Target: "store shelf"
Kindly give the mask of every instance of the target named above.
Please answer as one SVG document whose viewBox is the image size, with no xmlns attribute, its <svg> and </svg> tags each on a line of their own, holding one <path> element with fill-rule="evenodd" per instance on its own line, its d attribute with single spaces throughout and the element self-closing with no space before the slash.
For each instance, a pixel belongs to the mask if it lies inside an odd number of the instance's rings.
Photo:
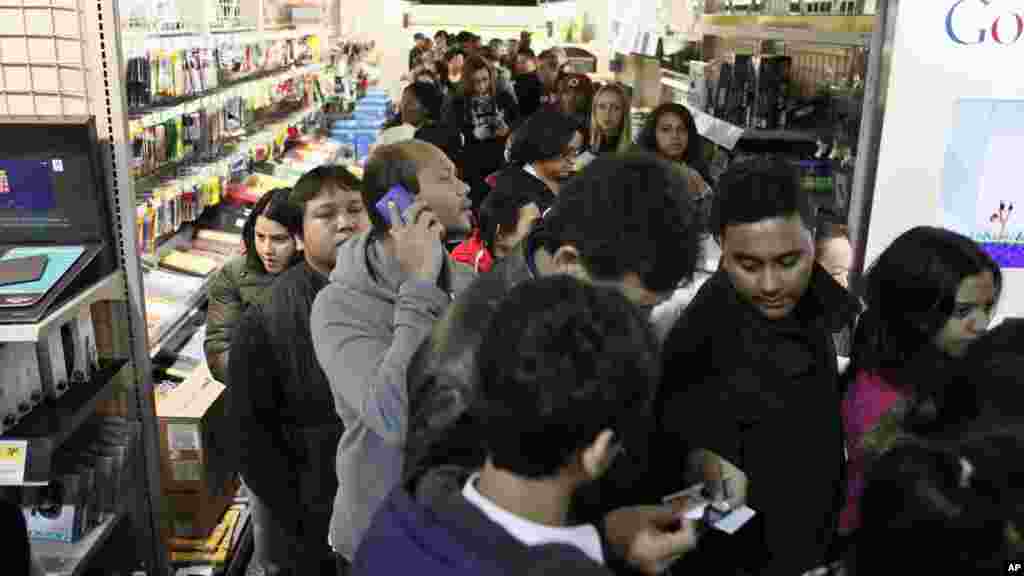
<svg viewBox="0 0 1024 576">
<path fill-rule="evenodd" d="M 90 562 L 109 538 L 114 529 L 124 516 L 119 514 L 112 515 L 92 530 L 76 543 L 68 543 L 40 540 L 31 540 L 32 552 L 42 565 L 44 573 L 48 576 L 78 576 L 84 573 Z"/>
<path fill-rule="evenodd" d="M 200 288 L 189 295 L 188 299 L 178 307 L 176 316 L 170 321 L 164 324 L 155 341 L 150 343 L 150 357 L 155 358 L 174 336 L 186 325 L 196 309 L 206 302 L 208 295 L 208 288 L 214 276 L 220 271 L 219 267 L 204 278 Z M 176 273 L 164 270 L 163 272 Z"/>
<path fill-rule="evenodd" d="M 731 38 L 781 41 L 833 45 L 849 47 L 865 47 L 869 45 L 876 21 L 875 16 L 747 16 L 725 15 L 704 15 L 698 27 L 699 32 L 704 35 Z"/>
<path fill-rule="evenodd" d="M 39 340 L 47 334 L 51 326 L 58 326 L 76 316 L 80 308 L 99 301 L 124 299 L 125 290 L 123 273 L 119 270 L 83 290 L 73 298 L 69 300 L 38 322 L 22 324 L 0 324 L 0 342 L 34 342 Z"/>
<path fill-rule="evenodd" d="M 182 31 L 156 32 L 141 30 L 128 30 L 122 32 L 122 39 L 127 43 L 136 45 L 140 42 L 157 47 L 169 44 L 186 48 L 205 46 L 209 37 L 213 37 L 217 42 L 231 42 L 245 44 L 267 41 L 298 39 L 307 36 L 320 34 L 323 30 L 317 26 L 290 26 L 281 28 L 265 29 L 262 33 L 255 27 L 211 28 L 208 35 L 198 31 Z"/>
<path fill-rule="evenodd" d="M 47 484 L 50 475 L 52 456 L 84 422 L 94 414 L 97 403 L 109 396 L 124 370 L 129 370 L 130 363 L 127 359 L 101 360 L 100 368 L 89 382 L 75 384 L 59 399 L 45 401 L 26 416 L 12 429 L 3 435 L 0 440 L 24 440 L 28 442 L 28 446 L 23 485 Z"/>
<path fill-rule="evenodd" d="M 202 165 L 213 166 L 226 162 L 231 163 L 236 159 L 246 155 L 256 146 L 267 144 L 274 141 L 279 134 L 270 129 L 276 126 L 292 126 L 303 121 L 310 115 L 319 111 L 321 104 L 315 103 L 284 117 L 272 118 L 260 122 L 258 126 L 248 134 L 242 137 L 242 142 L 237 148 L 213 160 L 200 162 L 189 156 L 184 157 L 164 163 L 153 172 L 136 178 L 136 184 L 138 188 L 140 181 L 153 180 L 154 185 L 160 181 L 159 175 L 183 163 L 194 163 Z M 196 178 L 203 178 L 210 174 L 201 173 L 194 176 Z M 140 205 L 146 200 L 137 198 L 136 205 Z"/>
<path fill-rule="evenodd" d="M 171 105 L 161 105 L 137 111 L 130 113 L 130 119 L 135 122 L 139 122 L 143 127 L 147 127 L 159 124 L 189 113 L 195 112 L 208 105 L 222 104 L 227 100 L 234 97 L 243 96 L 252 85 L 259 82 L 270 82 L 277 83 L 308 74 L 319 72 L 326 66 L 322 63 L 313 63 L 287 70 L 254 75 L 194 96 L 185 97 Z"/>
</svg>

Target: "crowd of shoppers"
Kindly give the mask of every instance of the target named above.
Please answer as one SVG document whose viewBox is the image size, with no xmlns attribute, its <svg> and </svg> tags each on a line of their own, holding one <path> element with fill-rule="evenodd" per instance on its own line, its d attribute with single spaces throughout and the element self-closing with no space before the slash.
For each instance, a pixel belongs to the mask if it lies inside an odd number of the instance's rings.
<svg viewBox="0 0 1024 576">
<path fill-rule="evenodd" d="M 817 213 L 792 163 L 770 156 L 735 162 L 719 179 L 712 179 L 693 118 L 685 106 L 665 103 L 653 111 L 635 144 L 630 124 L 630 90 L 615 83 L 600 85 L 567 69 L 563 50 L 534 53 L 527 39 L 486 44 L 470 32 L 418 37 L 399 114 L 358 180 L 342 168 L 322 167 L 257 204 L 246 232 L 248 254 L 216 281 L 207 351 L 214 373 L 230 387 L 230 412 L 242 433 L 237 452 L 243 478 L 260 503 L 258 568 L 282 574 L 769 574 L 881 574 L 904 567 L 965 573 L 1006 568 L 1022 547 L 1019 381 L 1024 363 L 1020 321 L 987 330 L 1002 293 L 1002 271 L 977 243 L 952 231 L 919 226 L 898 237 L 872 264 L 862 282 L 850 285 L 850 241 L 843 226 Z M 733 533 L 720 530 L 711 509 L 728 519 L 754 511 Z M 695 484 L 704 488 L 667 501 L 663 498 Z M 578 159 L 585 150 L 597 158 L 585 166 Z M 693 512 L 703 498 L 712 502 L 704 513 Z"/>
</svg>

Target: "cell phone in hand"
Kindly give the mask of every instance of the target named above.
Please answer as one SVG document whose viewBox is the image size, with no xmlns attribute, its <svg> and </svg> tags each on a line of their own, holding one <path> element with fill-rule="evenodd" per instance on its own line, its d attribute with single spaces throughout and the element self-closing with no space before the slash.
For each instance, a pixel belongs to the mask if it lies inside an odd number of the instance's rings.
<svg viewBox="0 0 1024 576">
<path fill-rule="evenodd" d="M 415 199 L 412 194 L 401 185 L 393 185 L 384 196 L 375 203 L 375 208 L 382 218 L 390 226 L 394 224 L 391 221 L 391 213 L 389 207 L 389 203 L 394 203 L 404 223 L 404 214 L 413 203 Z"/>
</svg>

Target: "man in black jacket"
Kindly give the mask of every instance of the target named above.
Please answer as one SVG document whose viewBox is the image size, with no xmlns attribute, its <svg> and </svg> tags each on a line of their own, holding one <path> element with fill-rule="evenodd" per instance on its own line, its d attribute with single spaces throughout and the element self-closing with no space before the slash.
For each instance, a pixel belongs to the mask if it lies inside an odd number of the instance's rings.
<svg viewBox="0 0 1024 576">
<path fill-rule="evenodd" d="M 780 160 L 762 159 L 735 164 L 720 182 L 711 221 L 724 253 L 719 271 L 707 281 L 669 334 L 664 349 L 665 368 L 656 406 L 658 429 L 654 449 L 658 455 L 651 476 L 663 481 L 662 493 L 674 492 L 696 481 L 723 480 L 733 504 L 746 503 L 758 512 L 758 518 L 732 537 L 707 538 L 700 552 L 680 562 L 679 573 L 794 575 L 824 563 L 835 530 L 843 491 L 844 458 L 836 354 L 831 335 L 846 325 L 857 307 L 851 297 L 815 260 L 812 210 L 796 169 Z"/>
<path fill-rule="evenodd" d="M 304 260 L 281 275 L 271 288 L 270 296 L 264 306 L 250 308 L 234 331 L 229 371 L 233 385 L 228 398 L 230 415 L 239 430 L 238 458 L 249 489 L 259 496 L 262 506 L 257 537 L 268 539 L 269 558 L 259 560 L 281 569 L 282 576 L 335 575 L 343 561 L 336 559 L 327 542 L 333 498 L 338 486 L 333 459 L 344 427 L 336 414 L 330 386 L 315 356 L 310 329 L 310 314 L 316 294 L 328 284 L 328 276 L 334 267 L 338 244 L 369 227 L 369 220 L 359 191 L 360 182 L 344 168 L 323 166 L 304 175 L 294 186 L 288 200 L 302 215 L 301 227 L 290 231 L 303 248 Z"/>
</svg>

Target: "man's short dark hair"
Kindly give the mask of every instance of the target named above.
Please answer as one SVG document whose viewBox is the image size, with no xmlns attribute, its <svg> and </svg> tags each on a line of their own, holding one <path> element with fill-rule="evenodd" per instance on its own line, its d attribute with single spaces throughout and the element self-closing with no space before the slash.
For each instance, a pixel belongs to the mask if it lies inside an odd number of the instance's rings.
<svg viewBox="0 0 1024 576">
<path fill-rule="evenodd" d="M 721 236 L 729 225 L 750 224 L 774 218 L 786 218 L 798 213 L 808 230 L 815 230 L 816 217 L 807 192 L 801 187 L 799 168 L 782 159 L 774 157 L 763 157 L 736 162 L 720 179 L 712 209 L 711 222 L 712 231 Z"/>
<path fill-rule="evenodd" d="M 517 51 L 517 57 L 521 56 L 527 58 L 531 60 L 535 60 L 537 58 L 536 54 L 532 49 L 528 48 L 522 48 Z"/>
<path fill-rule="evenodd" d="M 701 250 L 699 241 L 700 227 L 688 182 L 674 166 L 645 153 L 633 153 L 619 156 L 603 156 L 592 162 L 561 191 L 554 205 L 543 221 L 542 246 L 551 254 L 564 244 L 576 247 L 587 271 L 596 278 L 604 280 L 619 280 L 629 272 L 638 274 L 647 289 L 659 292 L 669 291 L 691 280 L 696 270 Z"/>
<path fill-rule="evenodd" d="M 362 197 L 370 219 L 374 233 L 388 231 L 388 226 L 381 215 L 376 210 L 375 205 L 394 185 L 402 185 L 412 196 L 418 196 L 420 188 L 418 178 L 420 167 L 417 148 L 433 146 L 425 142 L 416 140 L 411 140 L 379 147 L 375 149 L 365 167 L 362 190 Z"/>
<path fill-rule="evenodd" d="M 301 218 L 304 217 L 306 204 L 321 195 L 326 187 L 333 185 L 343 190 L 358 191 L 363 187 L 359 178 L 352 174 L 346 167 L 337 165 L 321 165 L 311 170 L 299 178 L 288 197 L 288 202 L 297 210 L 300 217 L 299 228 L 293 234 L 301 235 Z"/>
<path fill-rule="evenodd" d="M 472 408 L 476 413 L 487 453 L 494 466 L 524 478 L 547 478 L 558 474 L 577 452 L 593 443 L 603 430 L 610 429 L 620 436 L 648 414 L 658 376 L 657 344 L 646 320 L 618 290 L 585 284 L 565 274 L 521 283 L 503 300 L 492 318 L 480 348 L 478 360 L 480 383 L 479 396 Z"/>
</svg>

